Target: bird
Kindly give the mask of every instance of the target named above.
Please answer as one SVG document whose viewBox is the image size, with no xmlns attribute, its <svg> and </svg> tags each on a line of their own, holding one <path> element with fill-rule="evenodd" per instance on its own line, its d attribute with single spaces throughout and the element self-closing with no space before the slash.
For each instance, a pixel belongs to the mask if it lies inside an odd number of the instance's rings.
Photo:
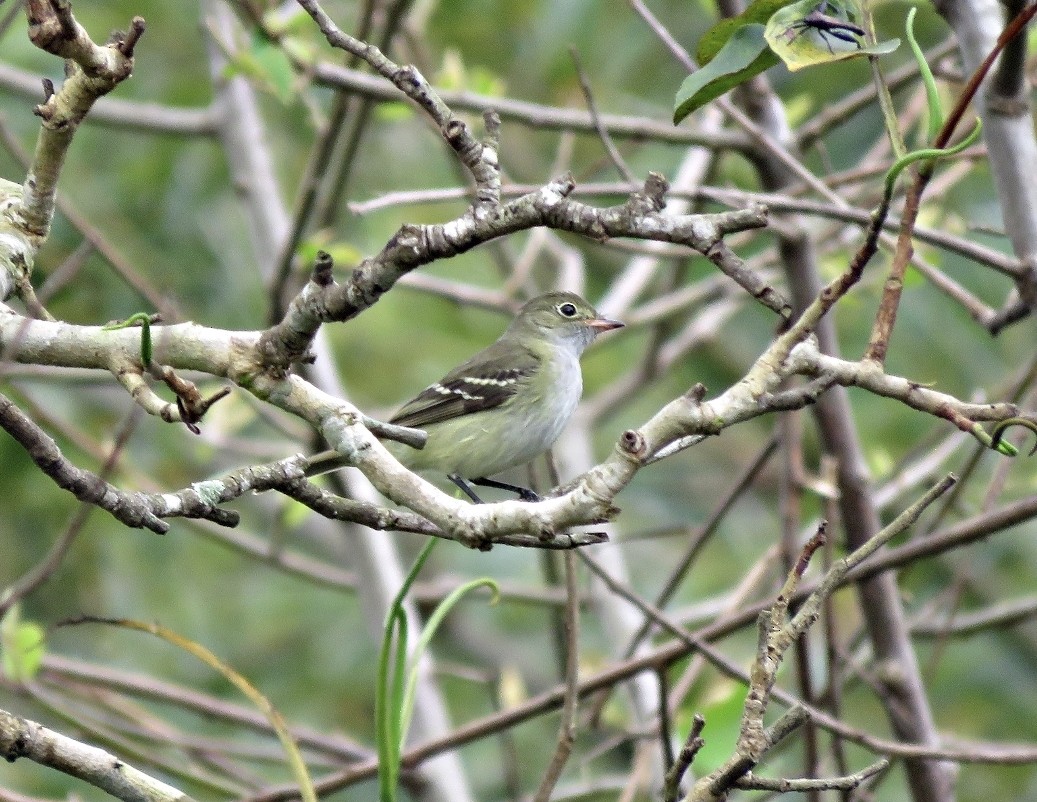
<svg viewBox="0 0 1037 802">
<path fill-rule="evenodd" d="M 600 333 L 620 328 L 624 323 L 601 316 L 590 303 L 572 292 L 549 292 L 527 301 L 498 339 L 404 404 L 388 422 L 426 431 L 427 441 L 421 450 L 390 441 L 385 445 L 404 466 L 418 472 L 436 471 L 444 474 L 477 504 L 482 502 L 468 483 L 515 492 L 524 501 L 538 500 L 538 496 L 529 489 L 490 479 L 493 475 L 529 462 L 552 446 L 578 405 L 582 392 L 581 355 Z M 308 477 L 344 466 L 345 462 L 332 450 L 311 457 L 306 473 Z"/>
</svg>

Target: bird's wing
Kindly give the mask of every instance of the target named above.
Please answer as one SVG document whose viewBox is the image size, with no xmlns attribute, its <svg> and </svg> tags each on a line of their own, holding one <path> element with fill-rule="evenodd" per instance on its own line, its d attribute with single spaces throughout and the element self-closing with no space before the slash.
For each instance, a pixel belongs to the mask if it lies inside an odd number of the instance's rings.
<svg viewBox="0 0 1037 802">
<path fill-rule="evenodd" d="M 453 370 L 439 381 L 432 384 L 400 409 L 389 422 L 415 428 L 498 407 L 512 397 L 529 379 L 539 364 L 539 358 L 529 350 L 511 344 L 505 349 L 499 340 Z"/>
</svg>

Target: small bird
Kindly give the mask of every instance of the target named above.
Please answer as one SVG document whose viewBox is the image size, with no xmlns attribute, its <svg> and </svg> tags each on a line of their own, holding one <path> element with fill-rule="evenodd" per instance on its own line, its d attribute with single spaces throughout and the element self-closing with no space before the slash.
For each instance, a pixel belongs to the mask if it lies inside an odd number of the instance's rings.
<svg viewBox="0 0 1037 802">
<path fill-rule="evenodd" d="M 476 503 L 480 501 L 467 482 L 511 491 L 528 501 L 538 497 L 528 489 L 488 479 L 493 475 L 530 461 L 553 445 L 575 410 L 582 394 L 581 354 L 599 333 L 621 327 L 623 323 L 600 316 L 588 302 L 572 292 L 552 292 L 534 298 L 525 304 L 498 340 L 422 391 L 395 414 L 389 423 L 425 430 L 428 441 L 420 451 L 398 443 L 385 444 L 400 462 L 414 471 L 434 470 L 443 472 Z M 336 452 L 324 452 L 311 458 L 307 476 L 344 466 Z"/>
</svg>

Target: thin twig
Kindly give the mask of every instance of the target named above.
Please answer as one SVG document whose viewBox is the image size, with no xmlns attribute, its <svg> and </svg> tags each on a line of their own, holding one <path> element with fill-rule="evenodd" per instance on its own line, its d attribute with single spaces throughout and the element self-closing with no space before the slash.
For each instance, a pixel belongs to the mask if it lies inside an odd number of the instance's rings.
<svg viewBox="0 0 1037 802">
<path fill-rule="evenodd" d="M 565 577 L 567 594 L 564 623 L 566 638 L 566 653 L 564 691 L 558 740 L 554 754 L 534 798 L 534 802 L 549 802 L 552 790 L 556 784 L 571 754 L 575 738 L 575 722 L 578 697 L 579 635 L 579 594 L 576 580 L 575 557 L 571 551 L 564 554 Z"/>
<path fill-rule="evenodd" d="M 569 50 L 589 112 L 594 122 L 595 127 L 610 159 L 624 180 L 633 188 L 637 186 L 637 180 L 620 153 L 599 116 L 589 79 L 583 68 L 576 46 L 571 46 Z"/>
<path fill-rule="evenodd" d="M 70 548 L 85 524 L 89 515 L 95 508 L 95 504 L 83 502 L 77 508 L 61 536 L 57 539 L 46 556 L 31 570 L 5 588 L 0 594 L 0 620 L 4 617 L 14 604 L 34 591 L 46 581 L 61 565 Z M 114 469 L 125 447 L 140 421 L 141 416 L 139 407 L 133 406 L 118 432 L 111 447 L 97 473 L 98 479 L 107 480 Z"/>
</svg>

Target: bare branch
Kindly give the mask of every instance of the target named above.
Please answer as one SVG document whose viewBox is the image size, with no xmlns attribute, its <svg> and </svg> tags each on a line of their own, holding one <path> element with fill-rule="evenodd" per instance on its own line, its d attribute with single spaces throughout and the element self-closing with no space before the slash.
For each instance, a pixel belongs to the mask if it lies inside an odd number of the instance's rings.
<svg viewBox="0 0 1037 802">
<path fill-rule="evenodd" d="M 0 710 L 0 753 L 9 763 L 23 757 L 83 780 L 126 802 L 193 802 L 191 797 L 141 772 L 117 757 L 97 748 L 76 741 L 36 723 Z"/>
</svg>

